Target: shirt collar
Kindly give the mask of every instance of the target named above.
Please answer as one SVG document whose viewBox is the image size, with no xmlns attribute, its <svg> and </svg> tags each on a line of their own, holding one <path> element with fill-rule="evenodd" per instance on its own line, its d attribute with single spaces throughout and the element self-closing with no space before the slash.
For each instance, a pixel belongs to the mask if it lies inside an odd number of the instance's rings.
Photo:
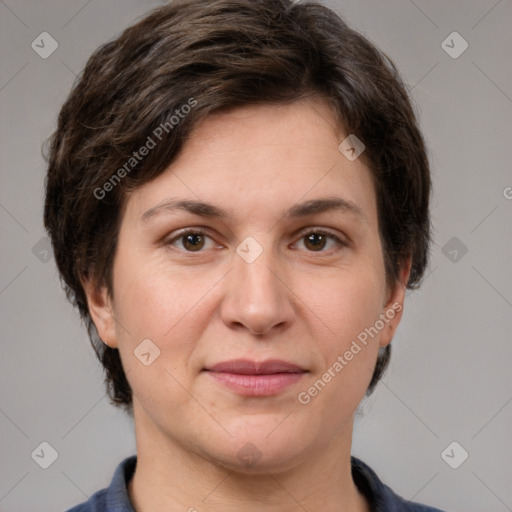
<svg viewBox="0 0 512 512">
<path fill-rule="evenodd" d="M 129 499 L 128 492 L 128 484 L 133 476 L 135 470 L 137 459 L 137 455 L 133 455 L 123 460 L 117 467 L 114 474 L 106 495 L 107 509 L 110 512 L 135 512 Z"/>
</svg>

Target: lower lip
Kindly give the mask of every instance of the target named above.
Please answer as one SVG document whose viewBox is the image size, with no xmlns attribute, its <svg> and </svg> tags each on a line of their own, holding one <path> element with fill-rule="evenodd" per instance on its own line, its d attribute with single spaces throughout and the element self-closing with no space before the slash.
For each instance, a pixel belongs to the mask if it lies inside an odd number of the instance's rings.
<svg viewBox="0 0 512 512">
<path fill-rule="evenodd" d="M 251 375 L 209 371 L 207 373 L 218 382 L 235 392 L 243 396 L 269 396 L 277 394 L 281 392 L 298 381 L 303 377 L 304 373 L 286 373 Z"/>
</svg>

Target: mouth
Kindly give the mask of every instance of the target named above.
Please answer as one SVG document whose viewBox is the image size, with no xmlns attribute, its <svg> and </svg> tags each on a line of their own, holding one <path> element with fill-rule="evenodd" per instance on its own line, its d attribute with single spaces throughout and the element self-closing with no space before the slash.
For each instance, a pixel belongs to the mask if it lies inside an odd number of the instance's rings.
<svg viewBox="0 0 512 512">
<path fill-rule="evenodd" d="M 224 387 L 242 396 L 270 396 L 278 394 L 302 379 L 308 371 L 293 363 L 276 359 L 260 362 L 244 359 L 238 359 L 219 363 L 204 369 L 208 376 Z"/>
</svg>

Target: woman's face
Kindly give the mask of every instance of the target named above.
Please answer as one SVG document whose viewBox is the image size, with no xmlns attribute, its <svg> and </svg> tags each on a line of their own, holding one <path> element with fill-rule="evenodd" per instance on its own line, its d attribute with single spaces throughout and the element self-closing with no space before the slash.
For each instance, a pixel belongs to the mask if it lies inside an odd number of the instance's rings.
<svg viewBox="0 0 512 512">
<path fill-rule="evenodd" d="M 334 118 L 322 100 L 312 100 L 279 106 L 251 106 L 210 117 L 194 131 L 180 155 L 164 173 L 130 194 L 122 220 L 113 270 L 113 299 L 104 291 L 88 294 L 91 313 L 103 342 L 118 348 L 133 393 L 135 419 L 138 436 L 174 446 L 231 468 L 287 468 L 306 460 L 334 442 L 349 443 L 354 413 L 370 382 L 380 346 L 388 344 L 398 324 L 405 288 L 402 282 L 392 289 L 387 289 L 374 190 L 370 173 L 359 157 L 351 162 L 338 146 L 350 134 L 336 135 Z"/>
</svg>

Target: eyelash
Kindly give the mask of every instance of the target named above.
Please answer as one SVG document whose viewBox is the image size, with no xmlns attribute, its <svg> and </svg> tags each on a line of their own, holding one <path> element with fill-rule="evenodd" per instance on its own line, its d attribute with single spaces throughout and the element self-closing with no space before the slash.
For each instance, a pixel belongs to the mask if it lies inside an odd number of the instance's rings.
<svg viewBox="0 0 512 512">
<path fill-rule="evenodd" d="M 300 241 L 312 234 L 322 235 L 334 241 L 339 248 L 347 247 L 349 244 L 330 232 L 322 229 L 311 229 L 308 231 L 302 232 L 299 238 Z M 211 238 L 206 231 L 200 228 L 196 228 L 194 229 L 187 229 L 178 233 L 171 239 L 165 242 L 165 245 L 172 246 L 176 241 L 184 239 L 187 235 L 199 235 L 205 237 Z M 189 254 L 200 253 L 204 252 L 204 250 L 194 251 L 189 251 L 185 249 L 178 249 Z M 306 251 L 312 253 L 329 253 L 330 251 L 321 250 L 319 251 Z"/>
</svg>

